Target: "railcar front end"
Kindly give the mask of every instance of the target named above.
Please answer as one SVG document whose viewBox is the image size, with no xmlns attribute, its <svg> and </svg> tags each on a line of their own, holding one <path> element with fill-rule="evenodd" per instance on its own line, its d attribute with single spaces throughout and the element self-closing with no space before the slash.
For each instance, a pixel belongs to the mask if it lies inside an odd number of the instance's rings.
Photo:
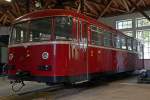
<svg viewBox="0 0 150 100">
<path fill-rule="evenodd" d="M 50 83 L 58 83 L 67 81 L 68 74 L 68 68 L 69 54 L 71 46 L 72 40 L 71 42 L 72 34 L 72 29 L 73 21 L 71 17 L 64 16 L 58 17 L 51 17 L 43 18 L 27 21 L 21 22 L 14 24 L 13 29 L 10 40 L 9 51 L 9 61 L 8 70 L 9 68 L 8 74 L 10 79 L 15 79 L 30 81 L 36 81 Z"/>
</svg>

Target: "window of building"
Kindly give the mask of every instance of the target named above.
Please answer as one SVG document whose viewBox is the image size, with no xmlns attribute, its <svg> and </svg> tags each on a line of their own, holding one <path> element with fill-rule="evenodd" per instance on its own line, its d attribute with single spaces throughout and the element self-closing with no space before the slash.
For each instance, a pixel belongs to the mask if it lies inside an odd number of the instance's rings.
<svg viewBox="0 0 150 100">
<path fill-rule="evenodd" d="M 150 26 L 150 21 L 148 19 L 144 18 L 137 18 L 136 21 L 136 27 L 137 27 Z"/>
<path fill-rule="evenodd" d="M 141 41 L 143 41 L 143 30 L 138 30 L 136 33 L 136 38 Z"/>
<path fill-rule="evenodd" d="M 123 31 L 124 34 L 128 36 L 133 37 L 133 31 Z"/>
<path fill-rule="evenodd" d="M 150 30 L 138 30 L 136 34 L 137 38 L 141 40 L 144 44 L 144 59 L 150 59 Z"/>
<path fill-rule="evenodd" d="M 119 29 L 123 29 L 132 28 L 132 19 L 126 19 L 128 20 L 124 20 L 116 21 L 116 28 Z"/>
<path fill-rule="evenodd" d="M 144 59 L 144 56 L 143 53 L 144 55 L 143 51 L 144 53 L 143 49 L 144 47 L 143 43 L 139 42 L 138 43 L 138 48 L 137 46 L 138 55 L 140 59 Z"/>
</svg>

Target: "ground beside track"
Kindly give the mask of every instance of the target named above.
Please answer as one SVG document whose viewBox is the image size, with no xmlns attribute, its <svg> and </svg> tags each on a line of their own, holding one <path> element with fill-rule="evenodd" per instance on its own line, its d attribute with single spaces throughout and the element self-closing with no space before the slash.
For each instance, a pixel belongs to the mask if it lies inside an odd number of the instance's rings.
<svg viewBox="0 0 150 100">
<path fill-rule="evenodd" d="M 19 95 L 13 93 L 8 86 L 8 81 L 6 80 L 0 79 L 0 100 L 149 100 L 150 96 L 150 84 L 137 84 L 136 81 L 136 77 L 128 77 L 126 78 L 113 80 L 105 83 L 99 83 L 95 84 L 71 87 L 72 88 L 62 88 L 54 90 L 53 91 L 47 90 L 48 87 L 44 84 L 32 83 L 28 83 L 28 85 L 19 93 L 18 93 Z M 38 91 L 43 88 L 45 88 L 45 91 Z M 27 92 L 29 91 L 34 91 L 32 92 Z"/>
</svg>

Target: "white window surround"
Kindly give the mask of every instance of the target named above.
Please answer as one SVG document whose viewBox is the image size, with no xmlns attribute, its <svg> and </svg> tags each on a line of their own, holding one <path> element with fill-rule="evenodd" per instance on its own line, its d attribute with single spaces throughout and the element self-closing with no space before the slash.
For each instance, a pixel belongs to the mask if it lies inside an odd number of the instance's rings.
<svg viewBox="0 0 150 100">
<path fill-rule="evenodd" d="M 132 28 L 132 23 L 133 23 L 132 19 L 125 19 L 127 20 L 122 20 L 116 21 L 116 29 L 127 29 Z"/>
</svg>

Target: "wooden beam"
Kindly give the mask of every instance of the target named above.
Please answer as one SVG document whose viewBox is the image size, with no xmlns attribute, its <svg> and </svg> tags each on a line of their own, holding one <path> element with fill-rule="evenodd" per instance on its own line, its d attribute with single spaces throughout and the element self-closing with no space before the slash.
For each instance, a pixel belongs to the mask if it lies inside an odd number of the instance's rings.
<svg viewBox="0 0 150 100">
<path fill-rule="evenodd" d="M 106 7 L 102 4 L 94 1 L 95 2 L 91 1 L 86 1 L 89 3 L 87 4 L 93 3 L 94 6 L 95 4 L 95 6 L 99 11 L 100 13 L 103 9 L 102 8 Z M 109 7 L 110 9 L 115 10 L 121 12 L 128 12 L 126 10 L 120 9 L 116 7 Z M 114 2 L 114 0 L 113 0 L 113 4 Z M 116 1 L 115 3 L 117 3 Z"/>
<path fill-rule="evenodd" d="M 99 15 L 97 11 L 89 4 L 86 2 L 85 1 L 85 6 L 93 13 L 96 15 Z"/>
<path fill-rule="evenodd" d="M 11 13 L 8 9 L 7 12 L 8 16 L 9 15 L 10 20 L 14 20 L 15 18 L 15 17 L 12 13 L 12 11 Z"/>
<path fill-rule="evenodd" d="M 80 2 L 77 9 L 77 13 L 79 13 L 81 8 L 81 4 Z"/>
<path fill-rule="evenodd" d="M 22 15 L 20 9 L 18 2 L 16 2 L 14 3 L 17 13 L 17 15 L 20 16 Z"/>
<path fill-rule="evenodd" d="M 26 0 L 25 3 L 25 7 L 26 13 L 29 13 L 30 11 L 30 2 L 31 4 L 30 0 Z"/>
<path fill-rule="evenodd" d="M 150 17 L 143 11 L 132 1 L 130 0 L 128 0 L 140 13 L 146 18 L 150 21 Z"/>
<path fill-rule="evenodd" d="M 102 8 L 101 4 L 102 6 L 102 4 L 98 2 L 87 0 L 86 1 L 87 3 L 95 7 L 96 8 L 98 13 L 100 13 L 102 10 L 101 6 Z M 104 8 L 104 5 L 103 6 Z"/>
<path fill-rule="evenodd" d="M 0 14 L 3 14 L 2 10 L 1 12 L 0 10 Z"/>
<path fill-rule="evenodd" d="M 15 7 L 13 2 L 12 4 L 11 2 L 11 9 L 13 12 L 17 12 Z"/>
<path fill-rule="evenodd" d="M 139 0 L 136 5 L 137 6 L 139 6 L 143 1 L 144 0 Z M 129 11 L 132 12 L 136 9 L 133 5 L 133 8 Z M 130 1 L 128 2 L 132 3 Z M 133 4 L 131 4 L 131 5 L 132 5 Z"/>
<path fill-rule="evenodd" d="M 5 25 L 6 25 L 7 19 L 8 18 L 7 15 L 6 15 L 3 20 L 2 24 Z"/>
<path fill-rule="evenodd" d="M 126 13 L 128 11 L 120 9 L 116 8 L 110 7 L 110 9 L 121 12 Z"/>
<path fill-rule="evenodd" d="M 80 0 L 81 6 L 81 13 L 84 12 L 85 8 L 85 0 Z"/>
<path fill-rule="evenodd" d="M 1 16 L 0 21 L 1 22 L 2 22 L 6 15 L 5 14 Z"/>
<path fill-rule="evenodd" d="M 92 17 L 93 18 L 97 18 L 97 15 L 91 13 L 85 12 L 83 13 L 85 14 Z"/>
<path fill-rule="evenodd" d="M 70 7 L 70 10 L 75 11 L 76 11 L 78 10 L 72 7 Z"/>
<path fill-rule="evenodd" d="M 122 0 L 122 1 L 124 5 L 124 6 L 128 12 L 130 11 L 129 7 L 126 1 L 127 0 Z"/>
<path fill-rule="evenodd" d="M 16 19 L 18 16 L 16 14 L 13 10 L 14 9 L 10 9 L 9 11 Z"/>
<path fill-rule="evenodd" d="M 146 4 L 144 0 L 142 1 L 144 2 L 142 2 L 144 6 L 145 8 L 146 6 Z"/>
<path fill-rule="evenodd" d="M 115 7 L 119 7 L 118 3 L 116 1 L 118 0 L 113 0 L 113 3 Z"/>
<path fill-rule="evenodd" d="M 46 9 L 49 8 L 53 7 L 55 4 L 53 4 L 57 2 L 53 0 L 45 0 L 44 3 L 45 5 L 42 7 Z M 31 0 L 29 0 L 29 1 L 30 1 Z"/>
<path fill-rule="evenodd" d="M 109 8 L 113 1 L 114 0 L 109 0 L 108 4 L 107 5 L 104 10 L 100 15 L 102 17 L 106 12 Z"/>
<path fill-rule="evenodd" d="M 102 9 L 100 5 L 96 3 L 88 1 L 86 1 L 87 3 L 93 7 L 94 10 L 95 8 L 96 12 L 101 13 L 102 11 Z"/>
</svg>

